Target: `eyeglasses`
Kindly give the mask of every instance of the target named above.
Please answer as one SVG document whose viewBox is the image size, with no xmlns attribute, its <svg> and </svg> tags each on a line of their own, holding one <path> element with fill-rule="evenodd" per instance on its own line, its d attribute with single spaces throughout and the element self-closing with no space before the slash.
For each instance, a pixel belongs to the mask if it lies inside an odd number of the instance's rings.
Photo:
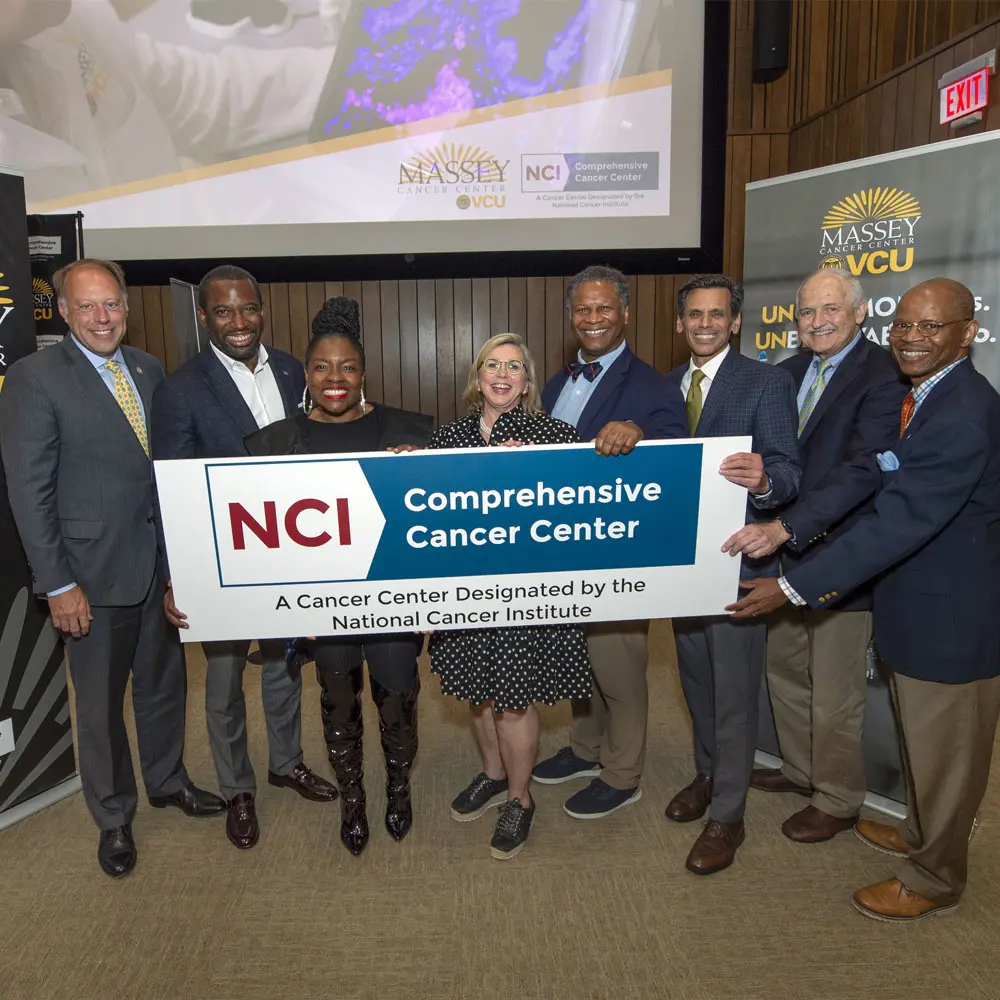
<svg viewBox="0 0 1000 1000">
<path fill-rule="evenodd" d="M 973 321 L 971 317 L 941 322 L 927 320 L 916 322 L 906 322 L 898 320 L 894 320 L 890 328 L 890 333 L 898 335 L 905 335 L 915 327 L 920 334 L 926 337 L 932 336 L 940 329 L 946 326 Z"/>
<path fill-rule="evenodd" d="M 489 358 L 483 363 L 482 368 L 490 375 L 496 375 L 504 368 L 509 375 L 515 376 L 524 371 L 525 366 L 523 362 L 519 360 L 515 360 L 501 361 L 493 358 Z"/>
</svg>

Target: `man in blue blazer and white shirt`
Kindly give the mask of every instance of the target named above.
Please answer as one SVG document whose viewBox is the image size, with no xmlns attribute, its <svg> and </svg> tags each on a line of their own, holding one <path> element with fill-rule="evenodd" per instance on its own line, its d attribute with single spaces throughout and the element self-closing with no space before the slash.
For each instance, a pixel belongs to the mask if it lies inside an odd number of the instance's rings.
<svg viewBox="0 0 1000 1000">
<path fill-rule="evenodd" d="M 625 338 L 629 309 L 629 290 L 626 276 L 613 268 L 593 266 L 570 279 L 566 293 L 567 310 L 579 345 L 577 359 L 550 379 L 543 389 L 543 407 L 553 416 L 574 425 L 583 440 L 593 440 L 598 453 L 611 457 L 628 454 L 640 440 L 685 437 L 686 427 L 683 403 L 677 388 L 632 353 Z M 648 620 L 596 624 L 588 626 L 588 646 L 593 676 L 592 698 L 574 703 L 570 744 L 534 767 L 533 778 L 542 783 L 559 783 L 582 777 L 592 777 L 590 784 L 569 798 L 563 808 L 573 818 L 596 819 L 640 799 L 639 781 L 645 756 L 649 690 L 646 677 Z"/>
<path fill-rule="evenodd" d="M 241 268 L 224 265 L 209 272 L 199 284 L 199 319 L 210 338 L 204 350 L 162 381 L 153 399 L 152 453 L 154 460 L 235 457 L 248 454 L 243 440 L 264 426 L 294 414 L 303 400 L 304 376 L 302 365 L 291 355 L 261 343 L 265 319 L 259 287 L 253 277 Z M 247 749 L 245 703 L 242 682 L 250 640 L 204 642 L 207 663 L 205 697 L 209 736 L 222 792 L 228 803 L 227 836 L 240 849 L 252 848 L 260 836 L 254 800 L 257 785 Z M 301 677 L 288 671 L 283 640 L 260 640 L 263 659 L 261 685 L 269 748 L 269 784 L 290 787 L 309 800 L 329 801 L 336 797 L 336 789 L 305 766 L 301 746 Z M 176 609 L 169 585 L 164 603 L 169 621 L 185 629 L 184 615 Z"/>
<path fill-rule="evenodd" d="M 857 890 L 852 902 L 861 913 L 879 920 L 910 921 L 956 906 L 966 886 L 970 833 L 987 785 L 1000 707 L 1000 484 L 1000 397 L 967 357 L 978 330 L 973 294 L 958 282 L 941 278 L 915 285 L 900 301 L 889 337 L 893 353 L 912 386 L 901 407 L 899 440 L 877 458 L 883 481 L 872 512 L 810 560 L 786 571 L 783 577 L 745 581 L 748 594 L 730 608 L 739 617 L 768 613 L 788 601 L 813 608 L 834 604 L 865 582 L 874 579 L 874 631 L 879 654 L 891 672 L 891 686 L 901 730 L 908 814 L 900 829 L 861 819 L 855 827 L 861 839 L 879 851 L 904 858 L 895 877 Z"/>
<path fill-rule="evenodd" d="M 752 521 L 765 520 L 796 496 L 801 476 L 797 430 L 796 386 L 789 372 L 742 356 L 728 341 L 740 331 L 743 287 L 723 274 L 692 278 L 678 292 L 677 331 L 685 336 L 692 354 L 689 363 L 674 369 L 668 377 L 684 394 L 690 431 L 694 437 L 752 435 L 754 452 L 733 454 L 723 461 L 719 474 L 748 490 L 747 517 Z M 708 875 L 730 866 L 745 836 L 743 817 L 756 745 L 759 695 L 764 667 L 766 627 L 763 622 L 736 622 L 724 614 L 673 620 L 680 679 L 692 719 L 697 775 L 668 804 L 665 815 L 676 822 L 693 822 L 709 812 L 709 818 L 687 857 L 686 867 L 695 874 Z M 774 559 L 744 560 L 742 573 L 755 576 L 776 565 Z"/>
<path fill-rule="evenodd" d="M 769 522 L 748 524 L 725 543 L 725 551 L 760 557 L 780 549 L 780 562 L 785 571 L 807 561 L 851 528 L 870 509 L 881 480 L 874 456 L 890 447 L 898 435 L 899 408 L 908 389 L 891 354 L 865 338 L 861 329 L 868 306 L 859 280 L 842 269 L 821 269 L 804 280 L 796 295 L 796 322 L 804 351 L 780 364 L 796 380 L 803 476 L 797 499 Z M 767 627 L 767 684 L 783 760 L 783 768 L 754 770 L 751 786 L 771 792 L 792 792 L 811 797 L 811 803 L 788 818 L 780 829 L 791 840 L 806 843 L 822 842 L 854 826 L 867 789 L 862 733 L 867 697 L 867 652 L 872 636 L 871 588 L 861 587 L 834 609 L 784 608 L 769 617 Z"/>
</svg>

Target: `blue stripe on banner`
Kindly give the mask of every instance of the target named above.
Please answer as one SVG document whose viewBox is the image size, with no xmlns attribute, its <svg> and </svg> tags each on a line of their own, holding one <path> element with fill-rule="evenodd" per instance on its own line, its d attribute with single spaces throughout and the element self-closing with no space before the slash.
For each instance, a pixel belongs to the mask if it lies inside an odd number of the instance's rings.
<svg viewBox="0 0 1000 1000">
<path fill-rule="evenodd" d="M 466 452 L 461 456 L 424 454 L 401 476 L 406 461 L 359 460 L 387 521 L 367 579 L 372 580 L 469 576 L 485 572 L 524 573 L 688 565 L 695 563 L 702 461 L 700 443 L 666 447 L 641 447 L 625 458 L 604 458 L 591 450 L 501 451 Z"/>
</svg>

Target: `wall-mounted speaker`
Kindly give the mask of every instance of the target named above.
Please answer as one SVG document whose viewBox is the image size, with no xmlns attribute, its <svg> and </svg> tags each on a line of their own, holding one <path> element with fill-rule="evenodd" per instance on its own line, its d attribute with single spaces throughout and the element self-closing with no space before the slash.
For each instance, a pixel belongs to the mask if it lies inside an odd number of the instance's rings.
<svg viewBox="0 0 1000 1000">
<path fill-rule="evenodd" d="M 754 83 L 766 83 L 777 79 L 788 70 L 792 6 L 792 0 L 755 0 L 754 13 L 752 79 Z"/>
</svg>

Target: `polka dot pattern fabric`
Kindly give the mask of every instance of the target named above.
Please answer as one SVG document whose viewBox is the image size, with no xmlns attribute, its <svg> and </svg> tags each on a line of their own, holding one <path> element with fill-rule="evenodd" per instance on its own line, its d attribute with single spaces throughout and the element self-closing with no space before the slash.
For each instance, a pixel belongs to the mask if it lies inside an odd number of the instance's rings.
<svg viewBox="0 0 1000 1000">
<path fill-rule="evenodd" d="M 429 646 L 431 671 L 439 676 L 443 693 L 477 704 L 492 702 L 497 711 L 522 711 L 535 702 L 551 705 L 568 698 L 590 698 L 591 676 L 584 628 L 576 624 L 485 629 L 440 631 L 432 634 Z M 532 417 L 519 408 L 501 415 L 492 428 L 490 445 L 514 440 L 534 444 L 559 444 L 579 442 L 579 436 L 573 426 L 543 414 Z M 436 430 L 430 448 L 486 447 L 480 432 L 480 415 L 479 411 Z"/>
</svg>

